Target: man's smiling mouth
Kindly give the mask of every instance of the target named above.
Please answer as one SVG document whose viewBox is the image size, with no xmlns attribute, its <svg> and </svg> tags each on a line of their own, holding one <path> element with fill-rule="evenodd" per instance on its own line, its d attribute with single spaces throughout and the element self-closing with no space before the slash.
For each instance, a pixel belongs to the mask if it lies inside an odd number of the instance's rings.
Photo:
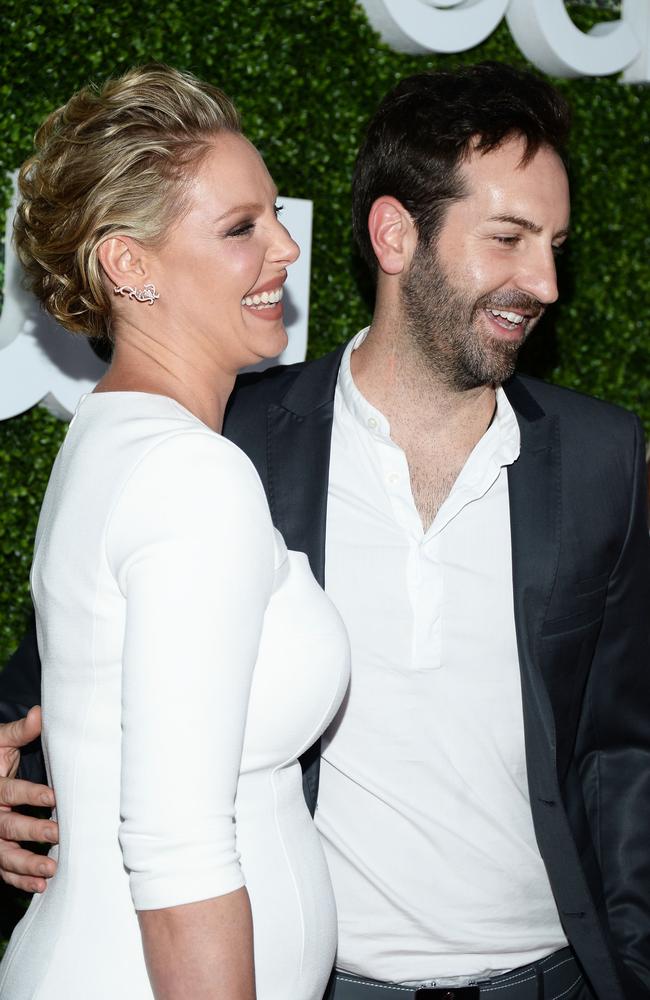
<svg viewBox="0 0 650 1000">
<path fill-rule="evenodd" d="M 486 312 L 490 313 L 497 323 L 505 329 L 512 330 L 524 325 L 530 317 L 527 315 L 513 311 L 503 311 L 492 309 L 486 309 Z"/>
</svg>

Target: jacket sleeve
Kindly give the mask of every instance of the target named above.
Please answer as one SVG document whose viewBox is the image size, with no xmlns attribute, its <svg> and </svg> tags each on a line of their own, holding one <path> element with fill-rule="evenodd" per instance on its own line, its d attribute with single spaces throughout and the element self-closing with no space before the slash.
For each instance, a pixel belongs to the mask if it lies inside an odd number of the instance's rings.
<svg viewBox="0 0 650 1000">
<path fill-rule="evenodd" d="M 630 999 L 650 996 L 650 546 L 647 517 L 646 473 L 642 431 L 638 420 L 635 425 L 634 460 L 627 529 L 620 553 L 609 582 L 604 615 L 586 693 L 586 721 L 577 747 L 583 791 L 594 843 L 602 874 L 607 917 L 615 953 L 620 961 L 619 971 Z"/>
<path fill-rule="evenodd" d="M 37 643 L 35 622 L 32 614 L 30 626 L 17 649 L 0 674 L 0 724 L 22 718 L 32 706 L 40 703 L 41 679 L 41 666 Z M 46 782 L 45 767 L 39 739 L 22 749 L 19 777 L 29 780 L 40 782 Z"/>
</svg>

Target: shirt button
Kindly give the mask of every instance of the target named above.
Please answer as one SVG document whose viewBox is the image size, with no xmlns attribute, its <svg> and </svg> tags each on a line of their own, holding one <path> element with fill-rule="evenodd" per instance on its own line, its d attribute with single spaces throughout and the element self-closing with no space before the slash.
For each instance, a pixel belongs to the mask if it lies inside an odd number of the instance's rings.
<svg viewBox="0 0 650 1000">
<path fill-rule="evenodd" d="M 378 424 L 377 420 L 373 417 L 369 417 L 371 418 L 368 418 L 367 424 L 370 429 L 376 429 L 378 425 Z"/>
<path fill-rule="evenodd" d="M 388 477 L 388 481 L 389 483 L 394 484 L 398 482 L 400 478 L 399 474 L 395 473 L 391 473 Z"/>
</svg>

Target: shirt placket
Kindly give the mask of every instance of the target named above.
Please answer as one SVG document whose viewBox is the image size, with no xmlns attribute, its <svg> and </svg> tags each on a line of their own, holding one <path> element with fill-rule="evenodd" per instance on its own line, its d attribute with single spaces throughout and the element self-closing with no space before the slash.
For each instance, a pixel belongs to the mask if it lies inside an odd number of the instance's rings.
<svg viewBox="0 0 650 1000">
<path fill-rule="evenodd" d="M 408 464 L 405 452 L 387 436 L 375 438 L 375 447 L 381 467 L 383 482 L 395 519 L 401 530 L 405 547 L 405 582 L 412 618 L 409 668 L 416 670 L 438 669 L 441 665 L 441 612 L 444 587 L 439 537 L 427 539 L 412 494 Z"/>
</svg>

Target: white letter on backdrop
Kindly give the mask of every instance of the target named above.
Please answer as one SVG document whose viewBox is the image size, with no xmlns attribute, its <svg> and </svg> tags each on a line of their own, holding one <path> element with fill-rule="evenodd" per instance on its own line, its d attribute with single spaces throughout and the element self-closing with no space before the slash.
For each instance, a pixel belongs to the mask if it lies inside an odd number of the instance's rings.
<svg viewBox="0 0 650 1000">
<path fill-rule="evenodd" d="M 397 51 L 411 53 L 423 53 L 427 52 L 454 53 L 461 52 L 476 46 L 492 33 L 504 16 L 509 0 L 360 0 L 371 24 L 380 33 L 381 39 Z"/>
<path fill-rule="evenodd" d="M 623 0 L 622 9 L 623 20 L 628 24 L 639 44 L 639 55 L 626 68 L 623 74 L 622 81 L 626 83 L 650 83 L 650 3 L 646 0 Z"/>
<path fill-rule="evenodd" d="M 629 17 L 637 6 L 637 19 L 642 20 L 641 4 L 645 9 L 647 22 L 648 0 L 640 0 L 627 4 L 628 10 L 623 9 L 624 19 L 598 23 L 587 33 L 582 32 L 571 19 L 565 7 L 564 0 L 511 0 L 506 19 L 515 42 L 526 57 L 545 73 L 561 77 L 605 76 L 617 73 L 641 59 L 641 45 Z"/>
</svg>

